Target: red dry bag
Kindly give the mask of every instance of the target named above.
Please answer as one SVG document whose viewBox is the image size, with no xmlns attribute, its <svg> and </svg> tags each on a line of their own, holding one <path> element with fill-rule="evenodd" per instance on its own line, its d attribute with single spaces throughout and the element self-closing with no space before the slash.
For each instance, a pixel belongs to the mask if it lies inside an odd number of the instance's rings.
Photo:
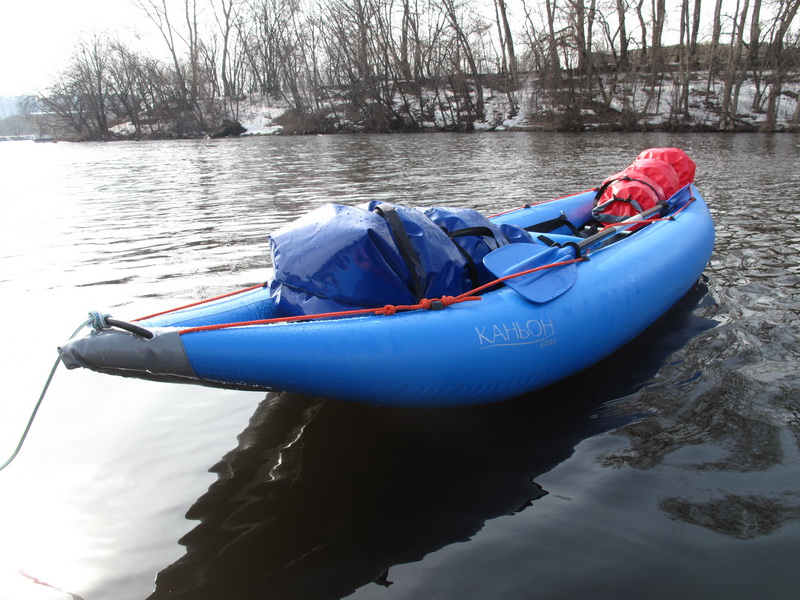
<svg viewBox="0 0 800 600">
<path fill-rule="evenodd" d="M 653 148 L 642 151 L 638 156 L 636 160 L 645 159 L 656 159 L 664 161 L 671 164 L 677 175 L 679 180 L 679 184 L 681 188 L 694 181 L 696 166 L 693 160 L 684 152 L 677 148 Z"/>
<path fill-rule="evenodd" d="M 660 186 L 665 197 L 669 198 L 682 187 L 679 178 L 671 164 L 662 160 L 656 159 L 636 159 L 624 172 L 635 178 L 637 174 L 646 176 Z"/>
<path fill-rule="evenodd" d="M 603 224 L 615 224 L 623 221 L 655 206 L 659 202 L 665 200 L 665 196 L 661 187 L 654 181 L 645 175 L 623 171 L 606 180 L 597 191 L 592 217 Z"/>
</svg>

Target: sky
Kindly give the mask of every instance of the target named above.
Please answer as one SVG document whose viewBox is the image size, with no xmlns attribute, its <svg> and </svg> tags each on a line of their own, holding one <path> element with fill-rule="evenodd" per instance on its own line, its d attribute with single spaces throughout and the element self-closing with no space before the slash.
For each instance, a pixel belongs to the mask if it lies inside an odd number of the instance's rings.
<svg viewBox="0 0 800 600">
<path fill-rule="evenodd" d="M 138 32 L 152 32 L 153 27 L 146 19 L 141 10 L 135 7 L 130 0 L 0 0 L 0 20 L 3 24 L 0 40 L 0 96 L 11 96 L 37 93 L 45 90 L 67 58 L 82 35 L 88 38 L 93 32 L 106 31 L 120 34 L 124 39 Z"/>
<path fill-rule="evenodd" d="M 43 93 L 71 55 L 76 44 L 82 36 L 88 39 L 94 33 L 107 32 L 127 42 L 137 40 L 139 48 L 147 48 L 152 55 L 164 57 L 165 49 L 155 27 L 132 0 L 0 0 L 0 21 L 3 25 L 0 37 L 0 97 Z M 173 14 L 181 14 L 183 0 L 166 0 Z M 512 10 L 512 18 L 523 14 L 521 9 Z M 667 0 L 670 8 L 678 5 L 678 0 Z M 703 6 L 708 10 L 713 3 L 704 1 Z M 724 6 L 730 4 L 732 0 L 724 0 Z M 517 4 L 516 0 L 510 0 L 509 5 Z M 675 24 L 667 24 L 674 29 Z"/>
</svg>

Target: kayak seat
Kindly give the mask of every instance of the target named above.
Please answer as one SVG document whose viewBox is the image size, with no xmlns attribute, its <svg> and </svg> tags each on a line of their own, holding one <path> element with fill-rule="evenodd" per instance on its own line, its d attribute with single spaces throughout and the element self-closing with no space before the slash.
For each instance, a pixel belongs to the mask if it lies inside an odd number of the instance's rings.
<svg viewBox="0 0 800 600">
<path fill-rule="evenodd" d="M 575 235 L 553 234 L 542 234 L 535 237 L 535 243 L 551 247 L 556 245 L 560 246 L 564 246 L 565 244 L 572 243 L 576 244 L 582 241 L 582 237 Z"/>
<path fill-rule="evenodd" d="M 526 227 L 524 229 L 532 234 L 544 234 L 553 232 L 560 234 L 564 234 L 568 232 L 576 236 L 579 235 L 579 228 L 570 221 L 566 214 L 563 211 L 553 218 Z"/>
</svg>

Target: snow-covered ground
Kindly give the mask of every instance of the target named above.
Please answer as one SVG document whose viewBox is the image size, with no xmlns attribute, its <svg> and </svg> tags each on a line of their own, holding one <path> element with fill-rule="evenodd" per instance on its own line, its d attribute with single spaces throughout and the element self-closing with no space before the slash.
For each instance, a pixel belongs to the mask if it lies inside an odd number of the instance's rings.
<svg viewBox="0 0 800 600">
<path fill-rule="evenodd" d="M 275 101 L 259 100 L 255 100 L 245 102 L 239 105 L 239 121 L 247 130 L 246 135 L 274 135 L 283 132 L 283 127 L 274 123 L 276 119 L 288 110 L 288 105 L 278 106 L 279 103 Z"/>
<path fill-rule="evenodd" d="M 474 123 L 475 130 L 519 130 L 552 128 L 553 116 L 563 112 L 563 108 L 555 107 L 542 101 L 544 94 L 533 85 L 525 85 L 521 90 L 509 95 L 484 89 L 485 109 L 484 118 Z M 619 86 L 616 95 L 611 99 L 610 108 L 618 114 L 625 109 L 636 116 L 635 123 L 638 128 L 659 129 L 669 124 L 672 107 L 677 103 L 676 88 L 668 81 L 662 85 L 660 93 L 650 96 L 644 84 Z M 284 101 L 254 98 L 239 104 L 239 121 L 247 130 L 246 135 L 279 135 L 284 129 L 274 121 L 290 108 Z M 694 83 L 690 97 L 690 115 L 683 123 L 687 128 L 714 129 L 720 126 L 720 108 L 717 100 L 723 93 L 723 82 L 717 82 L 710 91 L 710 102 L 706 102 L 706 79 L 701 72 Z M 757 90 L 753 82 L 748 80 L 741 87 L 735 112 L 737 127 L 757 129 L 767 116 L 763 110 L 753 110 L 753 103 Z M 800 81 L 784 82 L 783 91 L 777 105 L 777 130 L 785 130 L 797 124 Z M 453 113 L 441 110 L 433 110 L 433 119 L 423 117 L 418 104 L 409 108 L 421 128 L 435 130 L 455 125 Z M 581 110 L 583 129 L 596 129 L 610 126 L 608 115 L 602 115 L 591 109 Z M 344 121 L 339 114 L 340 120 L 353 130 L 358 130 L 358 124 Z M 399 108 L 402 99 L 397 98 L 395 104 Z M 512 99 L 517 109 L 511 110 Z M 336 107 L 331 107 L 332 115 Z"/>
</svg>

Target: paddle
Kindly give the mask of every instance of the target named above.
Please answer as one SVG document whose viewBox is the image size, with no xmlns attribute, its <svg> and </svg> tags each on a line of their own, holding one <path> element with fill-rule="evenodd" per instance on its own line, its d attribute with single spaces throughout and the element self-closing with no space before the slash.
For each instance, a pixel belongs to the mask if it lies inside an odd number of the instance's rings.
<svg viewBox="0 0 800 600">
<path fill-rule="evenodd" d="M 489 271 L 499 278 L 561 262 L 573 260 L 581 255 L 583 250 L 617 233 L 638 221 L 646 219 L 661 212 L 668 204 L 661 202 L 652 208 L 635 215 L 624 221 L 606 228 L 591 236 L 576 243 L 570 243 L 566 246 L 543 247 L 537 244 L 520 243 L 503 246 L 491 252 L 484 257 L 483 262 Z M 535 303 L 545 303 L 563 294 L 573 286 L 577 278 L 577 262 L 560 266 L 542 269 L 528 274 L 510 278 L 504 282 L 525 298 Z"/>
</svg>

